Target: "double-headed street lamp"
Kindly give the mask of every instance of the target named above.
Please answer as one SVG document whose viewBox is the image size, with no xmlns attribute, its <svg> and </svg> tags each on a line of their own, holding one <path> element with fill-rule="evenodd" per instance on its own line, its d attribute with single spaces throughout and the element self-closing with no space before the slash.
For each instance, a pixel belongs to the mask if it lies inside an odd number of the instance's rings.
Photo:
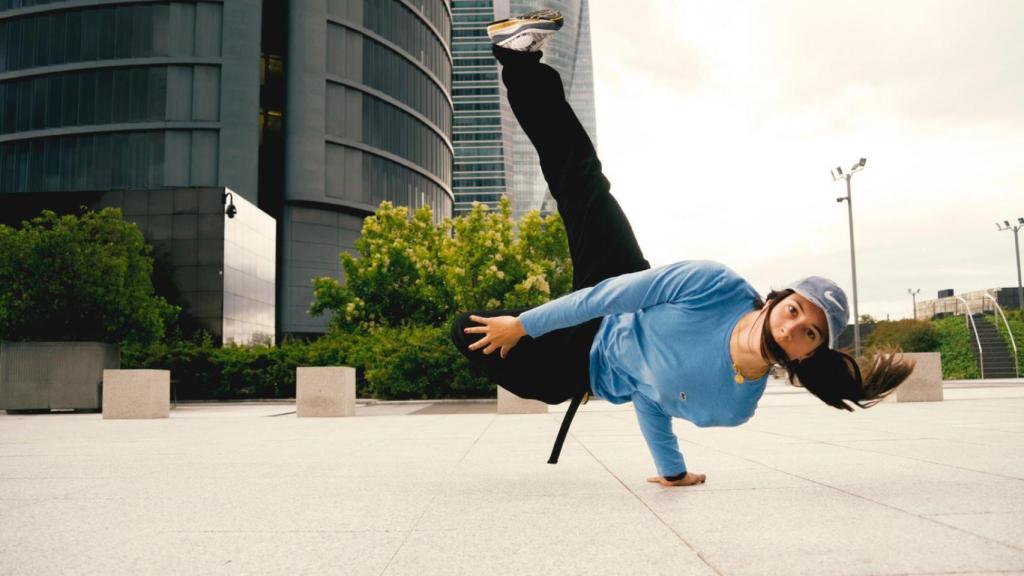
<svg viewBox="0 0 1024 576">
<path fill-rule="evenodd" d="M 1021 274 L 1021 266 L 1018 234 L 1019 230 L 1024 227 L 1024 218 L 1018 218 L 1018 225 L 1011 225 L 1009 221 L 1004 221 L 1003 224 L 996 223 L 998 231 L 1013 231 L 1014 235 L 1015 251 L 1018 281 L 1018 309 L 1024 309 L 1024 287 L 1022 287 Z"/>
<path fill-rule="evenodd" d="M 914 289 L 908 289 L 908 293 L 912 296 L 913 314 L 913 318 L 916 322 L 917 319 L 916 310 L 916 296 L 920 291 L 920 289 L 912 290 Z"/>
<path fill-rule="evenodd" d="M 840 166 L 832 170 L 833 181 L 837 181 L 845 178 L 847 190 L 847 195 L 844 197 L 837 198 L 837 202 L 841 202 L 846 201 L 848 205 L 849 217 L 849 224 L 851 255 L 852 276 L 853 280 L 854 332 L 855 358 L 859 358 L 861 354 L 860 332 L 858 306 L 857 285 L 855 256 L 854 239 L 854 233 L 852 211 L 851 188 L 850 180 L 853 174 L 863 169 L 866 163 L 866 158 L 860 158 L 859 162 L 852 166 L 846 174 Z"/>
</svg>

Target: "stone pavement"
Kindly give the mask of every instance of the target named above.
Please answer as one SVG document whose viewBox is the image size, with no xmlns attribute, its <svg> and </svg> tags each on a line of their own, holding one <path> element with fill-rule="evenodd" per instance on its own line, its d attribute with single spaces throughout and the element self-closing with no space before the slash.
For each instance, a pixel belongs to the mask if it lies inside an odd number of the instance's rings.
<svg viewBox="0 0 1024 576">
<path fill-rule="evenodd" d="M 1024 574 L 1024 386 L 947 387 L 944 403 L 886 404 L 853 415 L 827 407 L 803 392 L 774 385 L 751 421 L 742 427 L 700 429 L 682 420 L 674 425 L 691 470 L 709 475 L 704 486 L 667 489 L 644 481 L 654 470 L 631 408 L 594 401 L 582 408 L 557 466 L 545 464 L 564 406 L 544 415 L 495 415 L 492 404 L 468 404 L 464 412 L 442 404 L 380 404 L 360 406 L 354 418 L 298 419 L 289 404 L 181 404 L 162 420 L 102 420 L 100 414 L 0 415 L 0 574 L 330 574 L 351 575 L 554 574 L 620 575 L 811 574 Z"/>
</svg>

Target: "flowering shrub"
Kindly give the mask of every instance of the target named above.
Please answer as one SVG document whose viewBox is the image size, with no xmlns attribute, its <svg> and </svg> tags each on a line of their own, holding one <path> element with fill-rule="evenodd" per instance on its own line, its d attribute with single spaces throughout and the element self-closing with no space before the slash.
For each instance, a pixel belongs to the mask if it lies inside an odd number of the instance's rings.
<svg viewBox="0 0 1024 576">
<path fill-rule="evenodd" d="M 475 309 L 524 308 L 538 305 L 570 291 L 572 271 L 564 225 L 557 214 L 542 219 L 536 211 L 527 214 L 515 228 L 508 199 L 503 197 L 497 212 L 478 202 L 466 215 L 434 225 L 430 207 L 422 206 L 410 217 L 407 209 L 383 201 L 376 214 L 365 219 L 361 237 L 356 243 L 357 255 L 342 253 L 341 258 L 345 279 L 344 284 L 333 278 L 314 279 L 314 300 L 310 312 L 314 315 L 331 313 L 332 328 L 343 332 L 409 325 L 445 326 L 460 311 Z"/>
</svg>

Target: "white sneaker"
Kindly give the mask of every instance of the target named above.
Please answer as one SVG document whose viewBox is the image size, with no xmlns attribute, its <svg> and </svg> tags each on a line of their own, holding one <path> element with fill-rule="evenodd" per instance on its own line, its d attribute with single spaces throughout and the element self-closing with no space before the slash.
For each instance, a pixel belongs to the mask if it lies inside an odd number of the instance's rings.
<svg viewBox="0 0 1024 576">
<path fill-rule="evenodd" d="M 557 10 L 545 9 L 528 13 L 520 16 L 493 22 L 487 26 L 487 34 L 493 43 L 504 48 L 524 52 L 535 52 L 543 50 L 551 36 L 563 26 L 563 16 Z"/>
</svg>

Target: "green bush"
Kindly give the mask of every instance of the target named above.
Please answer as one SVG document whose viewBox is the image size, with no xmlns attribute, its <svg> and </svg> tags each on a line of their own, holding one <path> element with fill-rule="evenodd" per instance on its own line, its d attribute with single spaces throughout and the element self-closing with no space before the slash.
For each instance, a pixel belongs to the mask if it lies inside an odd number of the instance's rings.
<svg viewBox="0 0 1024 576">
<path fill-rule="evenodd" d="M 286 341 L 277 346 L 229 346 L 217 348 L 208 334 L 201 333 L 192 338 L 180 338 L 147 346 L 127 345 L 122 349 L 122 366 L 126 368 L 170 369 L 177 400 L 203 399 L 294 398 L 296 370 L 299 366 L 353 366 L 357 372 L 357 397 L 383 400 L 494 397 L 495 387 L 474 371 L 450 340 L 447 328 L 419 327 L 381 328 L 371 331 L 327 336 L 311 342 Z"/>
<path fill-rule="evenodd" d="M 59 216 L 50 210 L 16 228 L 0 225 L 0 340 L 133 342 L 150 343 L 163 337 L 166 327 L 180 311 L 154 292 L 151 248 L 136 225 L 123 220 L 120 209 L 107 208 L 99 212 L 85 211 L 81 215 Z"/>
<path fill-rule="evenodd" d="M 875 323 L 874 328 L 864 345 L 866 349 L 885 347 L 898 347 L 905 352 L 929 352 L 938 351 L 940 344 L 939 335 L 934 326 L 929 321 L 905 320 L 885 321 Z"/>
<path fill-rule="evenodd" d="M 964 316 L 952 316 L 932 321 L 940 341 L 939 351 L 942 355 L 941 360 L 944 379 L 978 379 L 981 375 L 972 348 L 972 340 Z"/>
<path fill-rule="evenodd" d="M 373 398 L 400 399 L 467 398 L 494 397 L 496 387 L 483 377 L 473 373 L 467 359 L 459 352 L 450 339 L 448 327 L 411 326 L 403 328 L 382 328 L 371 331 L 366 343 L 355 360 L 366 369 L 367 394 Z"/>
<path fill-rule="evenodd" d="M 536 306 L 571 290 L 572 268 L 564 226 L 558 214 L 542 218 L 533 210 L 517 222 L 513 221 L 510 201 L 504 196 L 497 211 L 490 211 L 486 205 L 477 203 L 470 212 L 435 226 L 430 208 L 424 205 L 410 216 L 409 209 L 382 202 L 375 213 L 364 220 L 360 238 L 356 242 L 357 256 L 341 253 L 344 283 L 329 277 L 314 279 L 314 300 L 309 311 L 313 316 L 331 313 L 331 331 L 346 332 L 411 324 L 440 326 L 455 313 L 474 309 L 523 308 Z"/>
<path fill-rule="evenodd" d="M 220 367 L 213 362 L 213 355 L 217 349 L 209 333 L 199 331 L 191 338 L 182 338 L 178 332 L 166 340 L 146 346 L 133 343 L 126 343 L 121 346 L 121 367 L 127 369 L 169 369 L 176 399 L 217 399 L 213 389 L 221 380 Z"/>
</svg>

